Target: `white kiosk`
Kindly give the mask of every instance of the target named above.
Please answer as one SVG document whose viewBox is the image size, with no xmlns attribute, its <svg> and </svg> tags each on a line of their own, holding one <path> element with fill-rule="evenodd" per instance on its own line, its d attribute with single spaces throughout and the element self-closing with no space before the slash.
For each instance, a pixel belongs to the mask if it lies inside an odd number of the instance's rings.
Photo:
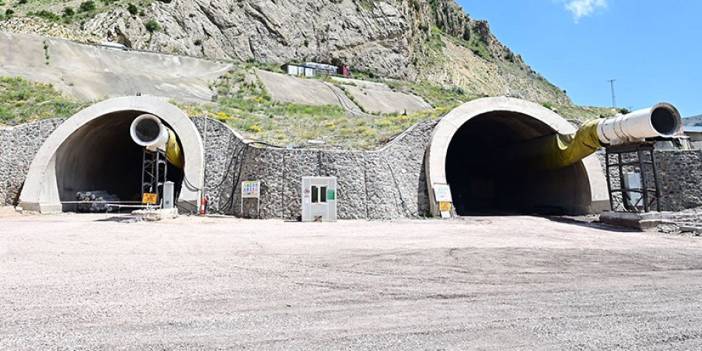
<svg viewBox="0 0 702 351">
<path fill-rule="evenodd" d="M 302 222 L 335 222 L 337 219 L 337 177 L 302 177 Z"/>
</svg>

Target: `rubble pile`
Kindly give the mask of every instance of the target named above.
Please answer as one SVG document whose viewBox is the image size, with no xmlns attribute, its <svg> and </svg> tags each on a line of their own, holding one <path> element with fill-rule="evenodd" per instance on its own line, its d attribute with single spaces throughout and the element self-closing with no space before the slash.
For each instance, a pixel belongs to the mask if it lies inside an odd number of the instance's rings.
<svg viewBox="0 0 702 351">
<path fill-rule="evenodd" d="M 119 202 L 119 198 L 115 195 L 109 193 L 105 191 L 84 191 L 76 193 L 76 200 L 83 203 L 78 204 L 78 211 L 85 213 L 102 213 L 114 211 L 116 207 L 111 207 L 107 205 Z"/>
</svg>

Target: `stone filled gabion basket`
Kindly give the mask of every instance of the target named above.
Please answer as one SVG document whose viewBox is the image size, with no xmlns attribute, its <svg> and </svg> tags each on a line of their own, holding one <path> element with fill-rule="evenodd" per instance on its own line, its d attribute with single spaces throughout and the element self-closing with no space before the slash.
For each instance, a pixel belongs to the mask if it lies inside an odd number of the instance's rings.
<svg viewBox="0 0 702 351">
<path fill-rule="evenodd" d="M 111 203 L 115 203 L 119 201 L 118 197 L 105 191 L 85 191 L 76 193 L 76 200 L 83 203 L 77 205 L 78 212 L 87 213 L 100 213 L 111 212 L 115 210 L 115 208 L 107 205 Z"/>
</svg>

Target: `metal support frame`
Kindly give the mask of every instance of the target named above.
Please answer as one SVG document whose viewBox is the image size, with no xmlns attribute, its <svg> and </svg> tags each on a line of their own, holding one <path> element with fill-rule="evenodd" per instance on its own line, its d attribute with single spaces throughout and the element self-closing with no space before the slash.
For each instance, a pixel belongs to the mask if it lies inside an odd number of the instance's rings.
<svg viewBox="0 0 702 351">
<path fill-rule="evenodd" d="M 163 187 L 167 179 L 167 164 L 165 151 L 159 149 L 155 151 L 148 150 L 148 149 L 144 147 L 142 165 L 142 174 L 141 191 L 142 199 L 145 193 L 157 193 L 160 202 L 162 198 L 163 191 Z"/>
<path fill-rule="evenodd" d="M 613 146 L 606 148 L 606 173 L 610 202 L 611 211 L 639 213 L 643 212 L 660 211 L 660 200 L 661 196 L 655 158 L 655 142 L 644 142 L 642 143 Z M 628 187 L 624 179 L 626 172 L 638 172 L 641 177 L 641 188 Z M 631 204 L 631 194 L 642 194 L 636 203 Z"/>
</svg>

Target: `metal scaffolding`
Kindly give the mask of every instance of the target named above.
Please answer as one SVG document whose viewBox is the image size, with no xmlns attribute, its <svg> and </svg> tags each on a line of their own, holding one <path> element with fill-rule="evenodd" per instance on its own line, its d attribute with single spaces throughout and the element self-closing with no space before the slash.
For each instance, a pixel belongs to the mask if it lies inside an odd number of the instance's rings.
<svg viewBox="0 0 702 351">
<path fill-rule="evenodd" d="M 660 211 L 660 190 L 655 159 L 655 142 L 644 142 L 642 143 L 606 147 L 606 172 L 610 201 L 611 211 L 628 212 L 636 213 L 656 211 Z"/>
<path fill-rule="evenodd" d="M 163 193 L 163 187 L 167 179 L 167 164 L 165 151 L 160 149 L 153 151 L 144 148 L 143 156 L 142 179 L 142 186 L 141 190 L 142 198 L 143 200 L 145 194 L 157 194 L 158 200 L 159 202 Z"/>
</svg>

